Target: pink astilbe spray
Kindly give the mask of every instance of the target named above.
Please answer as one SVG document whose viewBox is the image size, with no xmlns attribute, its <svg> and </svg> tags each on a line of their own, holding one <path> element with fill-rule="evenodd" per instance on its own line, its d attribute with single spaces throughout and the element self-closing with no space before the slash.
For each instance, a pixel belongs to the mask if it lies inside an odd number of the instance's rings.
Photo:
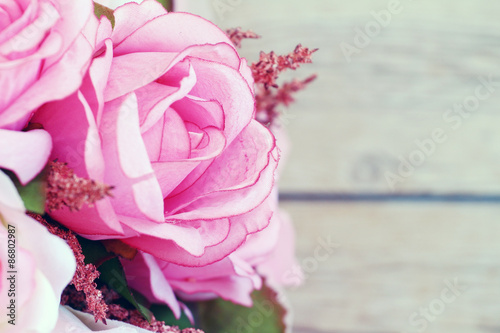
<svg viewBox="0 0 500 333">
<path fill-rule="evenodd" d="M 293 51 L 286 55 L 277 55 L 273 50 L 269 53 L 261 52 L 259 57 L 259 61 L 251 65 L 252 74 L 256 85 L 255 94 L 257 114 L 256 119 L 263 124 L 270 125 L 279 117 L 280 113 L 277 108 L 281 105 L 288 106 L 295 101 L 293 95 L 297 92 L 306 88 L 307 85 L 316 79 L 316 75 L 312 75 L 303 80 L 294 79 L 293 81 L 283 83 L 281 86 L 276 83 L 280 73 L 288 69 L 294 70 L 298 68 L 303 64 L 312 62 L 312 55 L 319 49 L 310 49 L 298 44 Z M 261 37 L 250 30 L 244 31 L 239 27 L 226 30 L 226 34 L 237 48 L 241 48 L 241 43 L 243 39 L 253 38 L 253 39 Z"/>
<path fill-rule="evenodd" d="M 159 321 L 153 316 L 149 323 L 137 310 L 129 310 L 124 308 L 120 305 L 116 304 L 110 304 L 109 319 L 116 319 L 135 326 L 157 333 L 205 333 L 198 329 L 188 328 L 181 330 L 176 326 L 170 326 L 166 325 L 164 321 Z"/>
<path fill-rule="evenodd" d="M 279 118 L 280 113 L 277 107 L 281 105 L 288 106 L 295 101 L 293 95 L 297 92 L 306 88 L 308 84 L 316 79 L 316 75 L 312 75 L 303 80 L 295 79 L 289 82 L 285 82 L 281 86 L 277 84 L 279 74 L 288 69 L 296 70 L 303 64 L 312 62 L 312 55 L 319 49 L 310 49 L 298 44 L 292 53 L 285 55 L 277 55 L 273 50 L 269 53 L 261 52 L 258 62 L 252 64 L 251 68 L 254 79 L 256 85 L 255 94 L 257 114 L 256 119 L 263 124 L 268 125 L 275 123 L 275 120 Z"/>
<path fill-rule="evenodd" d="M 295 79 L 289 82 L 284 83 L 276 89 L 267 89 L 262 85 L 258 85 L 256 91 L 256 106 L 258 111 L 257 116 L 257 120 L 264 124 L 272 123 L 280 114 L 277 109 L 280 105 L 288 106 L 295 101 L 294 94 L 306 88 L 308 84 L 316 79 L 317 75 L 314 74 L 303 80 Z"/>
<path fill-rule="evenodd" d="M 142 316 L 137 310 L 132 310 L 128 312 L 130 313 L 129 318 L 124 321 L 138 327 L 157 333 L 204 333 L 203 331 L 198 329 L 192 328 L 188 328 L 181 330 L 176 326 L 171 326 L 165 325 L 164 321 L 158 321 L 153 317 L 151 322 L 146 321 Z"/>
<path fill-rule="evenodd" d="M 239 27 L 235 28 L 227 29 L 226 32 L 231 41 L 237 48 L 241 48 L 241 43 L 243 39 L 257 39 L 262 37 L 250 30 L 244 31 L 243 31 L 241 27 Z"/>
<path fill-rule="evenodd" d="M 111 196 L 112 187 L 95 181 L 82 178 L 75 175 L 73 170 L 64 163 L 55 161 L 49 163 L 49 172 L 47 188 L 47 199 L 46 206 L 49 212 L 60 209 L 65 206 L 72 211 L 78 211 L 86 204 L 91 205 L 97 201 L 107 196 Z"/>
<path fill-rule="evenodd" d="M 108 310 L 108 305 L 104 302 L 102 293 L 97 287 L 95 280 L 99 277 L 100 273 L 93 264 L 85 264 L 81 246 L 74 233 L 52 223 L 50 223 L 41 216 L 37 214 L 30 213 L 28 214 L 46 227 L 48 231 L 66 241 L 72 250 L 75 257 L 77 266 L 75 274 L 70 284 L 79 292 L 83 292 L 85 296 L 86 309 L 83 310 L 94 315 L 96 322 L 100 320 L 104 323 L 106 323 L 106 314 Z M 64 305 L 70 302 L 67 292 L 65 297 L 62 298 L 62 304 Z M 68 293 L 76 298 L 78 298 L 75 293 Z M 75 298 L 72 302 L 78 301 Z"/>
<path fill-rule="evenodd" d="M 311 49 L 304 47 L 299 43 L 294 50 L 287 55 L 276 55 L 273 50 L 269 53 L 261 52 L 260 54 L 259 61 L 251 65 L 252 73 L 256 84 L 263 84 L 265 88 L 271 87 L 278 88 L 276 81 L 280 73 L 288 69 L 294 70 L 300 67 L 301 64 L 310 63 L 312 62 L 312 54 L 319 49 Z"/>
</svg>

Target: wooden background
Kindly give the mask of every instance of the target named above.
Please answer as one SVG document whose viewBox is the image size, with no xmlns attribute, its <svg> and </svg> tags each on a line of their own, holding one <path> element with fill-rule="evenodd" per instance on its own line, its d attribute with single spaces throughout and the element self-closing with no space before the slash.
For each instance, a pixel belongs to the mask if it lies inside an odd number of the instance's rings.
<svg viewBox="0 0 500 333">
<path fill-rule="evenodd" d="M 500 332 L 500 207 L 498 198 L 500 181 L 500 95 L 497 84 L 491 94 L 454 129 L 443 118 L 448 109 L 474 95 L 480 77 L 500 81 L 500 2 L 481 0 L 434 1 L 430 0 L 400 1 L 401 12 L 392 16 L 390 23 L 348 62 L 341 51 L 341 42 L 354 45 L 355 27 L 361 28 L 374 19 L 370 13 L 388 9 L 389 1 L 369 0 L 342 1 L 338 0 L 219 0 L 196 0 L 193 9 L 208 10 L 222 28 L 240 26 L 253 29 L 264 37 L 259 41 L 245 41 L 242 53 L 254 61 L 260 50 L 287 53 L 299 42 L 308 47 L 320 47 L 314 63 L 293 74 L 300 77 L 318 72 L 319 78 L 287 112 L 283 124 L 289 134 L 293 149 L 281 179 L 282 205 L 292 216 L 296 227 L 298 256 L 307 276 L 304 286 L 288 292 L 294 309 L 295 333 L 453 332 Z M 441 128 L 448 139 L 436 145 L 435 151 L 393 188 L 387 182 L 386 173 L 397 174 L 401 156 L 406 159 L 418 149 L 414 140 L 430 139 L 435 128 Z M 318 237 L 330 237 L 340 245 L 327 259 L 314 265 L 314 250 L 319 244 Z M 450 304 L 440 301 L 448 283 L 456 280 L 465 288 Z M 432 316 L 425 320 L 419 313 L 430 307 Z M 226 4 L 226 12 L 217 12 L 216 3 Z M 462 200 L 448 200 L 450 195 L 463 194 Z M 410 318 L 414 312 L 421 321 L 416 325 Z"/>
</svg>

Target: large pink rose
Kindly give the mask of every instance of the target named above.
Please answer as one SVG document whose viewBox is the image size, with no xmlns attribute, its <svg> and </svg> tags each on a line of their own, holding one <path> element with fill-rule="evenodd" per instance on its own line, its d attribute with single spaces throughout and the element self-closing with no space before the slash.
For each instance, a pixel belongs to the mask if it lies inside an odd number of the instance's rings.
<svg viewBox="0 0 500 333">
<path fill-rule="evenodd" d="M 65 210 L 52 212 L 53 217 L 73 230 L 91 239 L 121 238 L 127 243 L 168 262 L 186 266 L 201 266 L 223 259 L 241 245 L 249 235 L 267 227 L 273 213 L 266 199 L 271 193 L 278 156 L 274 136 L 254 119 L 253 79 L 246 61 L 240 57 L 223 31 L 200 17 L 184 13 L 166 13 L 156 1 L 145 1 L 141 5 L 130 3 L 116 9 L 114 30 L 106 17 L 101 20 L 94 34 L 88 37 L 95 40 L 97 52 L 79 91 L 62 101 L 45 104 L 32 120 L 42 124 L 51 135 L 54 143 L 52 157 L 68 163 L 78 174 L 114 186 L 113 196 L 75 213 Z"/>
<path fill-rule="evenodd" d="M 92 53 L 93 49 L 81 32 L 93 10 L 93 3 L 89 0 L 3 0 L 0 6 L 0 128 L 19 130 L 24 127 L 32 112 L 44 103 L 66 97 L 78 89 Z"/>
<path fill-rule="evenodd" d="M 51 234 L 40 224 L 26 215 L 23 203 L 10 179 L 0 170 L 0 236 L 0 304 L 3 312 L 0 318 L 0 332 L 51 332 L 55 326 L 58 319 L 60 296 L 63 290 L 72 278 L 76 267 L 75 259 L 69 246 L 61 239 Z M 14 320 L 12 325 L 8 320 Z M 11 312 L 12 307 L 16 308 Z"/>
</svg>

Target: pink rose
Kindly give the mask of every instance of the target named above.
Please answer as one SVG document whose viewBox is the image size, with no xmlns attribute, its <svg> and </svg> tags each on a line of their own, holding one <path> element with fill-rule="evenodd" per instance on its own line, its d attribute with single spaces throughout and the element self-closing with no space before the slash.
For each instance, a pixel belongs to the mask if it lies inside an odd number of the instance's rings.
<svg viewBox="0 0 500 333">
<path fill-rule="evenodd" d="M 184 13 L 168 13 L 155 1 L 146 1 L 139 5 L 132 3 L 119 7 L 115 12 L 115 25 L 113 31 L 108 20 L 103 17 L 94 35 L 97 51 L 79 92 L 63 100 L 44 105 L 34 117 L 34 121 L 43 125 L 53 138 L 54 148 L 51 156 L 69 164 L 79 176 L 86 177 L 114 186 L 113 196 L 75 213 L 64 210 L 52 212 L 53 217 L 73 230 L 91 239 L 121 238 L 127 243 L 168 262 L 186 266 L 201 266 L 223 259 L 241 245 L 249 235 L 267 227 L 274 211 L 266 200 L 272 189 L 278 156 L 274 136 L 254 119 L 253 79 L 246 61 L 240 57 L 223 31 L 200 17 Z"/>
<path fill-rule="evenodd" d="M 32 112 L 44 103 L 66 97 L 78 89 L 93 50 L 91 46 L 81 33 L 93 9 L 92 0 L 35 0 L 31 1 L 19 0 L 4 0 L 1 5 L 0 20 L 0 128 L 20 130 L 24 127 Z"/>
<path fill-rule="evenodd" d="M 72 278 L 76 267 L 75 259 L 71 250 L 64 241 L 48 232 L 43 226 L 26 215 L 22 201 L 10 179 L 2 172 L 0 172 L 0 218 L 2 223 L 0 227 L 0 264 L 1 268 L 0 279 L 0 304 L 4 312 L 0 319 L 1 332 L 51 332 L 55 326 L 58 318 L 60 296 L 63 290 Z M 13 318 L 6 315 L 10 311 L 11 299 L 15 299 L 15 326 L 7 322 Z M 15 280 L 14 295 L 8 296 L 13 290 L 10 283 Z M 15 256 L 8 252 L 8 249 L 15 249 Z M 14 280 L 7 280 L 13 276 Z"/>
</svg>

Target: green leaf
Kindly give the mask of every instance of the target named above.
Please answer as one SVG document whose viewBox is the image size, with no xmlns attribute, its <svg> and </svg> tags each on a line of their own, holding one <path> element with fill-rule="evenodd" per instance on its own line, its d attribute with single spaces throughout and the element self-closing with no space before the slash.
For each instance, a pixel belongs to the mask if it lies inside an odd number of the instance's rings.
<svg viewBox="0 0 500 333">
<path fill-rule="evenodd" d="M 170 12 L 171 10 L 172 12 L 173 7 L 172 0 L 157 0 L 166 10 Z M 180 0 L 182 1 L 184 0 Z"/>
<path fill-rule="evenodd" d="M 113 10 L 109 8 L 98 3 L 94 2 L 94 12 L 96 16 L 96 17 L 100 19 L 102 16 L 106 16 L 110 21 L 112 25 L 113 28 L 115 24 L 115 20 L 113 12 L 115 12 Z"/>
<path fill-rule="evenodd" d="M 23 201 L 25 208 L 29 211 L 39 214 L 44 214 L 45 205 L 46 197 L 47 175 L 47 169 L 44 169 L 40 174 L 35 177 L 32 181 L 24 186 L 22 185 L 15 174 L 11 171 L 3 170 L 11 179 L 16 187 Z"/>
<path fill-rule="evenodd" d="M 192 327 L 190 320 L 184 312 L 181 313 L 181 317 L 178 319 L 175 318 L 174 314 L 171 309 L 167 305 L 159 304 L 153 304 L 150 309 L 153 313 L 156 319 L 160 321 L 164 321 L 166 325 L 173 326 L 177 326 L 181 329 L 188 328 Z"/>
<path fill-rule="evenodd" d="M 284 316 L 286 311 L 278 301 L 276 292 L 264 284 L 261 290 L 252 292 L 253 306 L 249 308 L 234 304 L 234 303 L 220 299 L 204 302 L 200 302 L 199 306 L 200 324 L 200 328 L 206 332 L 230 333 L 235 332 L 258 333 L 281 333 L 285 332 Z"/>
<path fill-rule="evenodd" d="M 128 301 L 140 312 L 143 317 L 149 321 L 151 321 L 151 311 L 146 307 L 138 303 L 136 299 L 128 287 L 123 268 L 118 258 L 116 257 L 105 262 L 98 268 L 101 273 L 99 279 L 113 289 L 124 298 Z"/>
<path fill-rule="evenodd" d="M 78 242 L 79 242 L 82 248 L 82 251 L 85 257 L 85 263 L 87 264 L 91 263 L 97 266 L 102 260 L 110 255 L 102 243 L 98 241 L 93 241 L 82 237 L 77 235 Z"/>
<path fill-rule="evenodd" d="M 82 247 L 82 251 L 85 257 L 85 262 L 95 264 L 100 273 L 99 281 L 103 282 L 109 287 L 114 290 L 136 308 L 146 320 L 151 321 L 152 312 L 146 307 L 138 302 L 129 288 L 126 279 L 122 266 L 118 258 L 113 254 L 107 251 L 103 244 L 97 241 L 92 241 L 78 236 L 78 240 Z"/>
</svg>

